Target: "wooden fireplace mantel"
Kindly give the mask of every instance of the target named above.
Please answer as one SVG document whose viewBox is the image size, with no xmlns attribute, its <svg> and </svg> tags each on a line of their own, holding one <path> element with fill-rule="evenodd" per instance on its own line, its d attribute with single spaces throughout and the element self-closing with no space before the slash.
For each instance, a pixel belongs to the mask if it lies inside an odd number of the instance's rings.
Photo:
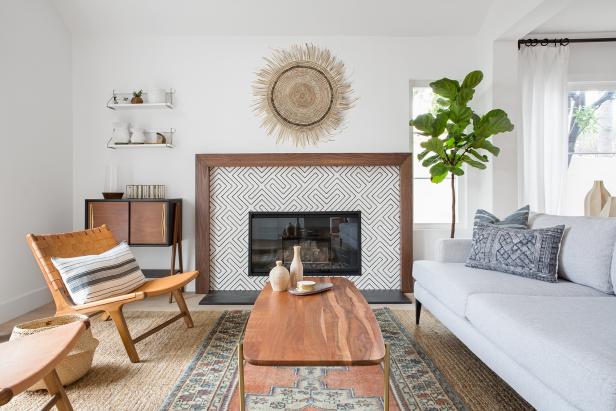
<svg viewBox="0 0 616 411">
<path fill-rule="evenodd" d="M 200 273 L 196 281 L 196 292 L 202 294 L 209 293 L 210 275 L 210 167 L 281 167 L 304 166 L 398 166 L 400 170 L 400 282 L 402 292 L 412 292 L 412 279 L 411 275 L 412 259 L 412 155 L 408 153 L 281 153 L 277 154 L 196 154 L 195 205 L 196 239 L 195 244 L 196 268 Z"/>
</svg>

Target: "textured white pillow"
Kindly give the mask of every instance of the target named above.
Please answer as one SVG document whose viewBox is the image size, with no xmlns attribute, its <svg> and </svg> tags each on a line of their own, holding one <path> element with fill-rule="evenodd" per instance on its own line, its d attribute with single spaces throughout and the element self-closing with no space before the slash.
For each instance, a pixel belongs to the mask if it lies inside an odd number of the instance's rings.
<svg viewBox="0 0 616 411">
<path fill-rule="evenodd" d="M 119 295 L 129 293 L 142 285 L 146 280 L 129 247 L 125 241 L 117 246 L 101 254 L 66 258 L 52 257 L 51 261 L 59 272 L 74 303 L 79 304 L 84 304 Z"/>
</svg>

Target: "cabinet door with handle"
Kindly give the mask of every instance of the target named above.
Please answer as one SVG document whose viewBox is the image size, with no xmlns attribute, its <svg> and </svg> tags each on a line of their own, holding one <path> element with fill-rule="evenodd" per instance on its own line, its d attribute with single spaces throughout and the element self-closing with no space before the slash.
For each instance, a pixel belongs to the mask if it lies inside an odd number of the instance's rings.
<svg viewBox="0 0 616 411">
<path fill-rule="evenodd" d="M 118 242 L 129 240 L 129 232 L 128 228 L 129 216 L 129 204 L 126 202 L 103 202 L 93 201 L 87 203 L 86 228 L 94 228 L 106 224 L 111 231 Z"/>
<path fill-rule="evenodd" d="M 131 202 L 130 209 L 130 244 L 155 245 L 168 244 L 168 239 L 169 211 L 167 202 Z"/>
</svg>

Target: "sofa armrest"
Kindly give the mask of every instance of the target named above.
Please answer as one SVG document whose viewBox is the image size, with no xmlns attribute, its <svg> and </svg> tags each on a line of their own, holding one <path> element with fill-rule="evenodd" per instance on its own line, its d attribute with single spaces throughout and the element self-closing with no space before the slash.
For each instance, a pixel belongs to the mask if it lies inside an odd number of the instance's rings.
<svg viewBox="0 0 616 411">
<path fill-rule="evenodd" d="M 455 263 L 465 263 L 470 253 L 472 243 L 472 239 L 452 239 L 448 238 L 446 239 L 438 239 L 436 245 L 436 254 L 435 259 L 440 262 Z"/>
</svg>

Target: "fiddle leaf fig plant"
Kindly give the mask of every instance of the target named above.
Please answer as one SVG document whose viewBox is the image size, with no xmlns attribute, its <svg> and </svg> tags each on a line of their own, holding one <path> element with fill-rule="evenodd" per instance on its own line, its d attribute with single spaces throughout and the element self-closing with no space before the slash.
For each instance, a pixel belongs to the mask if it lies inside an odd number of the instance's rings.
<svg viewBox="0 0 616 411">
<path fill-rule="evenodd" d="M 464 175 L 464 164 L 480 169 L 485 169 L 489 160 L 488 153 L 497 156 L 501 150 L 488 140 L 494 135 L 512 131 L 514 126 L 502 109 L 493 109 L 481 116 L 474 112 L 468 105 L 475 93 L 475 89 L 483 79 L 483 73 L 478 70 L 469 73 L 462 82 L 445 78 L 430 83 L 431 88 L 436 97 L 436 107 L 433 113 L 422 114 L 411 120 L 409 124 L 421 135 L 429 137 L 419 145 L 424 149 L 416 156 L 423 166 L 429 168 L 432 183 L 440 183 L 451 174 L 452 214 L 450 237 L 455 238 L 455 177 Z"/>
</svg>

